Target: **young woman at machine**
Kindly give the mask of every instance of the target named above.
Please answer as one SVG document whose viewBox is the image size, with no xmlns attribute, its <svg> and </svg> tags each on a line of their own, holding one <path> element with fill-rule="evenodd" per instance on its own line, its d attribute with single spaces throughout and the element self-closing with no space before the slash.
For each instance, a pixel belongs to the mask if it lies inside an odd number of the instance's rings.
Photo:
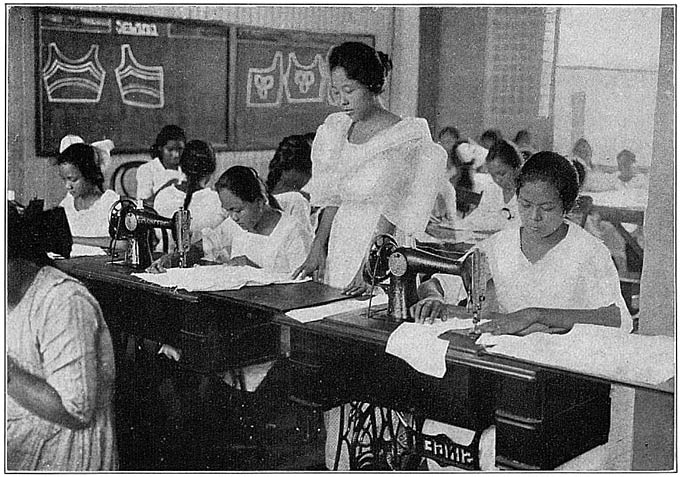
<svg viewBox="0 0 682 477">
<path fill-rule="evenodd" d="M 482 317 L 491 320 L 476 327 L 481 333 L 526 335 L 535 332 L 565 332 L 578 323 L 617 327 L 628 333 L 632 327 L 632 320 L 621 294 L 618 274 L 607 249 L 601 242 L 580 227 L 564 219 L 578 195 L 578 174 L 570 161 L 553 152 L 541 152 L 534 155 L 524 164 L 518 177 L 517 188 L 521 226 L 501 231 L 478 245 L 486 255 L 488 266 L 484 273 L 489 277 Z M 410 309 L 417 322 L 430 324 L 436 319 L 448 320 L 457 297 L 452 293 L 458 285 L 457 276 L 438 275 L 419 286 L 420 301 Z M 579 456 L 561 467 L 566 470 L 603 470 L 609 452 L 608 443 Z M 612 390 L 612 415 L 627 418 L 616 413 L 632 412 L 633 394 L 624 387 L 614 386 Z M 466 430 L 427 419 L 421 432 L 435 435 L 443 433 L 455 440 L 466 434 Z M 487 445 L 480 451 L 492 468 L 494 464 L 494 427 L 487 431 Z M 437 466 L 429 461 L 429 468 L 447 470 Z M 609 444 L 616 441 L 610 436 Z"/>
<path fill-rule="evenodd" d="M 20 214 L 14 205 L 8 203 L 7 268 L 6 357 L 7 361 L 6 386 L 6 464 L 9 471 L 72 472 L 116 471 L 117 456 L 114 426 L 113 400 L 115 371 L 114 354 L 111 338 L 98 303 L 81 283 L 51 266 L 45 251 L 40 229 Z"/>
<path fill-rule="evenodd" d="M 298 219 L 312 236 L 314 220 L 311 214 L 310 195 L 301 189 L 309 182 L 312 175 L 311 147 L 316 133 L 309 133 L 302 135 L 294 135 L 286 137 L 280 142 L 274 155 L 269 164 L 269 169 L 266 184 L 268 192 L 274 196 L 284 212 Z"/>
<path fill-rule="evenodd" d="M 216 159 L 212 147 L 206 142 L 199 140 L 193 140 L 188 142 L 182 153 L 180 160 L 180 165 L 185 177 L 180 183 L 172 183 L 158 191 L 154 200 L 154 210 L 163 217 L 171 217 L 181 207 L 190 211 L 191 215 L 191 223 L 192 241 L 197 241 L 201 239 L 201 231 L 206 228 L 213 228 L 218 226 L 227 216 L 222 206 L 217 192 L 207 186 L 216 168 Z M 169 250 L 174 250 L 173 237 L 169 237 Z"/>
<path fill-rule="evenodd" d="M 74 243 L 83 245 L 106 248 L 110 246 L 111 240 L 109 233 L 109 216 L 112 205 L 119 200 L 119 195 L 112 190 L 104 190 L 103 164 L 102 157 L 104 153 L 91 145 L 80 143 L 73 143 L 57 156 L 56 160 L 59 170 L 59 174 L 67 191 L 66 197 L 61 201 L 60 206 L 64 208 L 69 224 Z M 116 248 L 125 249 L 126 241 L 116 241 Z"/>
<path fill-rule="evenodd" d="M 525 334 L 553 329 L 568 330 L 576 323 L 586 323 L 620 327 L 629 333 L 632 325 L 630 316 L 621 294 L 618 274 L 608 251 L 599 240 L 564 218 L 573 206 L 578 194 L 578 175 L 572 163 L 556 153 L 542 152 L 534 155 L 522 167 L 517 180 L 520 226 L 501 231 L 478 245 L 486 255 L 489 267 L 488 296 L 495 299 L 486 299 L 487 311 L 482 317 L 492 320 L 479 326 L 480 331 L 496 334 Z M 417 322 L 432 322 L 435 318 L 447 319 L 447 299 L 451 276 L 439 275 L 420 286 L 419 292 L 422 299 L 411 309 Z"/>
<path fill-rule="evenodd" d="M 516 193 L 516 179 L 523 162 L 516 148 L 503 139 L 491 145 L 486 158 L 487 168 L 495 185 L 491 185 L 484 190 L 479 205 L 465 218 L 454 223 L 456 228 L 471 230 L 496 231 L 518 225 L 519 216 Z"/>
<path fill-rule="evenodd" d="M 170 181 L 178 181 L 182 179 L 182 172 L 179 164 L 186 142 L 186 136 L 183 129 L 175 125 L 166 125 L 160 131 L 150 149 L 152 160 L 140 166 L 137 170 L 136 177 L 137 183 L 136 198 L 153 202 L 153 197 L 155 193 Z"/>
<path fill-rule="evenodd" d="M 266 269 L 282 273 L 292 273 L 305 259 L 310 248 L 311 237 L 297 219 L 281 212 L 274 198 L 266 192 L 265 185 L 254 169 L 243 166 L 233 166 L 223 173 L 215 185 L 221 204 L 229 217 L 214 229 L 203 229 L 202 239 L 192 244 L 188 256 L 190 264 L 197 263 L 201 258 L 237 266 L 249 266 Z M 164 272 L 166 268 L 178 266 L 180 256 L 176 253 L 169 253 L 156 260 L 148 269 L 149 272 Z"/>
<path fill-rule="evenodd" d="M 412 234 L 424 231 L 435 200 L 439 179 L 445 170 L 446 152 L 432 141 L 426 120 L 419 118 L 402 118 L 386 109 L 380 98 L 393 63 L 387 55 L 363 43 L 346 42 L 331 49 L 328 60 L 331 76 L 331 94 L 343 112 L 332 113 L 318 129 L 312 149 L 313 175 L 306 189 L 310 193 L 312 205 L 322 209 L 316 234 L 311 251 L 303 265 L 297 269 L 295 275 L 309 276 L 345 291 L 349 295 L 364 294 L 369 288 L 362 278 L 365 255 L 377 234 L 388 233 L 396 236 L 401 244 L 407 244 Z"/>
</svg>

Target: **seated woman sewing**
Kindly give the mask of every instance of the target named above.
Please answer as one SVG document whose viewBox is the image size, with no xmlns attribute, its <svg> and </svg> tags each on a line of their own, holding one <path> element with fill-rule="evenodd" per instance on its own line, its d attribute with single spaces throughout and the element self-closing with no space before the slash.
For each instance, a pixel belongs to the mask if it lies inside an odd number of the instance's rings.
<svg viewBox="0 0 682 477">
<path fill-rule="evenodd" d="M 609 252 L 601 242 L 578 226 L 565 220 L 566 213 L 571 210 L 578 194 L 578 177 L 575 167 L 564 157 L 552 152 L 541 152 L 531 157 L 522 167 L 518 177 L 516 189 L 521 226 L 501 231 L 479 244 L 487 259 L 489 277 L 483 318 L 492 320 L 479 326 L 479 331 L 497 334 L 526 334 L 536 331 L 568 330 L 576 323 L 587 323 L 619 327 L 629 332 L 631 328 L 631 318 L 620 292 L 618 275 Z M 439 275 L 420 285 L 419 293 L 421 300 L 412 307 L 412 314 L 418 322 L 432 322 L 435 318 L 447 319 L 447 302 L 450 280 L 459 278 L 446 275 Z"/>
<path fill-rule="evenodd" d="M 303 263 L 309 251 L 312 239 L 310 234 L 298 220 L 281 212 L 275 199 L 267 193 L 264 184 L 254 169 L 244 166 L 235 166 L 228 169 L 218 180 L 215 185 L 220 201 L 228 216 L 217 228 L 202 230 L 202 239 L 191 245 L 187 258 L 189 264 L 197 264 L 201 258 L 237 266 L 250 266 L 290 274 Z M 151 264 L 147 271 L 154 273 L 164 272 L 166 268 L 178 266 L 180 256 L 178 252 L 164 255 Z"/>
<path fill-rule="evenodd" d="M 534 155 L 523 165 L 517 180 L 517 194 L 521 226 L 499 232 L 478 245 L 487 258 L 488 269 L 483 271 L 488 276 L 485 306 L 481 318 L 491 320 L 476 326 L 480 333 L 524 335 L 535 332 L 563 332 L 572 328 L 575 323 L 585 323 L 622 328 L 624 333 L 632 329 L 631 317 L 621 295 L 617 271 L 605 246 L 582 228 L 566 220 L 565 215 L 572 207 L 578 193 L 578 177 L 574 167 L 566 158 L 551 152 L 541 152 Z M 420 301 L 410 309 L 417 322 L 432 323 L 434 319 L 448 319 L 455 310 L 449 303 L 457 276 L 438 275 L 419 286 Z M 596 448 L 562 465 L 563 470 L 603 470 L 610 448 L 617 440 L 612 434 L 607 444 Z M 614 419 L 627 419 L 623 414 L 632 411 L 633 395 L 626 387 L 612 386 L 612 414 Z M 421 432 L 433 435 L 444 433 L 454 440 L 461 439 L 468 430 L 427 419 Z M 495 461 L 495 427 L 485 430 L 481 449 L 482 463 L 487 461 L 491 471 Z M 429 467 L 435 470 L 446 470 L 428 461 Z"/>
</svg>

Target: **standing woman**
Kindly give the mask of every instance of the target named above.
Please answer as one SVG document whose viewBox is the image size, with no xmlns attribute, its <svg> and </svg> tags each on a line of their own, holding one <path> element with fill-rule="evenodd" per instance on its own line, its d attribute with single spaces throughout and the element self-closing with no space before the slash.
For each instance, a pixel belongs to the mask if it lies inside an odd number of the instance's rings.
<svg viewBox="0 0 682 477">
<path fill-rule="evenodd" d="M 363 264 L 370 245 L 377 234 L 388 233 L 395 235 L 400 244 L 408 244 L 410 235 L 425 230 L 441 176 L 445 170 L 446 152 L 432 141 L 426 120 L 419 118 L 402 118 L 386 109 L 379 98 L 393 64 L 386 54 L 360 42 L 347 42 L 331 48 L 328 60 L 331 77 L 331 93 L 342 112 L 331 114 L 318 129 L 312 148 L 313 175 L 306 189 L 311 195 L 311 204 L 323 209 L 311 251 L 303 265 L 296 270 L 295 275 L 312 276 L 351 295 L 363 294 L 369 289 L 362 277 Z"/>
<path fill-rule="evenodd" d="M 118 467 L 114 427 L 113 401 L 115 370 L 113 347 L 109 332 L 98 303 L 81 283 L 51 266 L 42 243 L 41 230 L 22 216 L 14 206 L 8 203 L 6 343 L 6 468 L 12 471 L 113 471 Z"/>
</svg>

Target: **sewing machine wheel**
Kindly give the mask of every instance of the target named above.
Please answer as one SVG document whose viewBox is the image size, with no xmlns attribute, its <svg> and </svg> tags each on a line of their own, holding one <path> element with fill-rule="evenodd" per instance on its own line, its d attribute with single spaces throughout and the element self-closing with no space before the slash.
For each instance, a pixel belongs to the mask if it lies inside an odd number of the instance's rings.
<svg viewBox="0 0 682 477">
<path fill-rule="evenodd" d="M 363 276 L 366 282 L 373 285 L 377 285 L 389 277 L 389 269 L 388 258 L 398 247 L 397 243 L 391 235 L 386 234 L 382 234 L 377 236 L 371 245 L 365 267 L 363 271 Z"/>
<path fill-rule="evenodd" d="M 126 198 L 121 198 L 121 199 L 113 203 L 110 209 L 109 218 L 109 234 L 112 239 L 120 239 L 124 238 L 124 231 L 123 220 L 125 219 L 125 215 L 127 211 L 136 207 L 135 203 L 132 199 Z"/>
</svg>

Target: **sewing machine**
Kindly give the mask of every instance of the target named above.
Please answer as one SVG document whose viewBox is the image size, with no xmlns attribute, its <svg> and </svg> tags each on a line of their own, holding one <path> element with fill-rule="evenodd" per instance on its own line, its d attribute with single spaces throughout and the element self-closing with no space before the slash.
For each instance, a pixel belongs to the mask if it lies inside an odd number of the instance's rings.
<svg viewBox="0 0 682 477">
<path fill-rule="evenodd" d="M 410 315 L 410 307 L 419 301 L 417 291 L 420 274 L 445 273 L 462 276 L 468 294 L 467 303 L 467 311 L 473 315 L 474 324 L 479 323 L 481 306 L 485 298 L 485 284 L 482 280 L 482 258 L 480 250 L 476 248 L 457 259 L 448 258 L 420 249 L 398 246 L 394 238 L 389 235 L 379 235 L 371 247 L 364 275 L 367 282 L 373 285 L 379 285 L 388 278 L 390 283 L 387 288 L 388 302 L 387 319 L 394 322 L 415 321 Z"/>
<path fill-rule="evenodd" d="M 128 245 L 125 253 L 124 264 L 138 270 L 145 270 L 152 262 L 152 242 L 155 236 L 153 228 L 158 228 L 164 231 L 164 241 L 167 240 L 165 231 L 170 229 L 175 243 L 175 251 L 181 254 L 180 267 L 188 267 L 187 256 L 191 242 L 191 233 L 190 229 L 191 217 L 190 211 L 182 208 L 175 212 L 171 218 L 162 217 L 152 209 L 143 205 L 142 201 L 135 202 L 129 199 L 122 199 L 113 204 L 110 212 L 109 231 L 113 240 L 128 240 Z"/>
</svg>

